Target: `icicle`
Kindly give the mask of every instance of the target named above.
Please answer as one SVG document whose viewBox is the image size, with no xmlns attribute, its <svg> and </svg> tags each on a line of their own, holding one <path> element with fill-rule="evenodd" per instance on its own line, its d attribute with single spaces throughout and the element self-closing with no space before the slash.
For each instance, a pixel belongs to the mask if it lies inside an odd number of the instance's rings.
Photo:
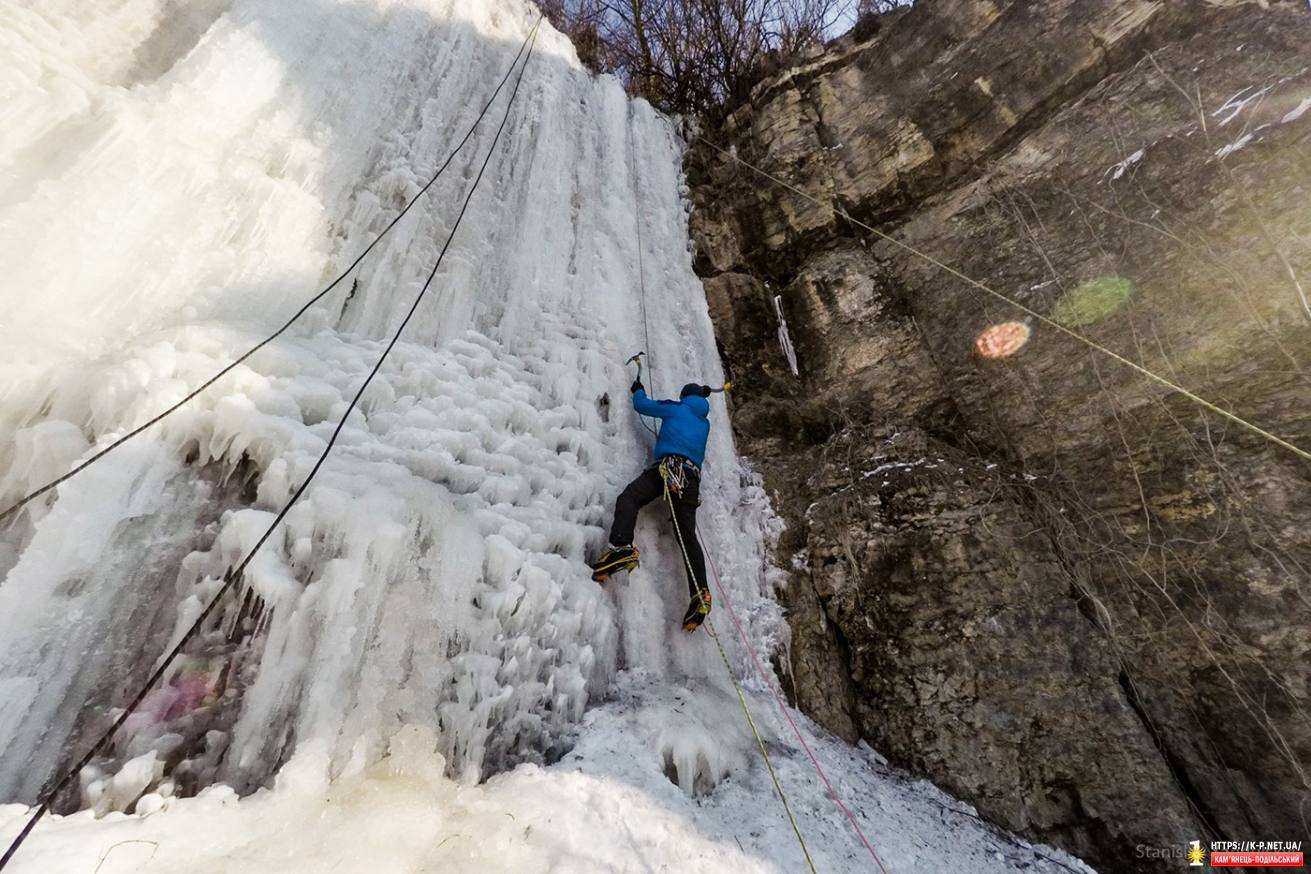
<svg viewBox="0 0 1311 874">
<path fill-rule="evenodd" d="M 236 642 L 243 631 L 243 625 L 252 605 L 254 596 L 253 588 L 247 587 L 244 593 L 244 597 L 240 598 L 240 605 L 227 639 L 229 643 Z"/>
<path fill-rule="evenodd" d="M 778 322 L 777 334 L 782 351 L 788 363 L 791 373 L 795 376 L 799 375 L 798 363 L 793 345 L 791 341 L 785 316 L 782 307 L 780 295 L 775 295 L 772 299 L 775 312 Z"/>
</svg>

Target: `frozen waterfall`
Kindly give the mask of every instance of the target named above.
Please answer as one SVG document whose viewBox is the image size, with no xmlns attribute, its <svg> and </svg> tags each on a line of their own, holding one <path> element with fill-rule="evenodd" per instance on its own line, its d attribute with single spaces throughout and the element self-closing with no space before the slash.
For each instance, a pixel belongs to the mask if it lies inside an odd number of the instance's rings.
<svg viewBox="0 0 1311 874">
<path fill-rule="evenodd" d="M 565 38 L 544 24 L 506 130 L 430 294 L 356 412 L 314 484 L 247 571 L 242 588 L 75 786 L 14 859 L 15 871 L 175 871 L 652 870 L 677 863 L 703 870 L 798 871 L 801 860 L 711 639 L 679 630 L 687 590 L 667 523 L 653 507 L 638 528 L 643 568 L 603 589 L 592 582 L 583 558 L 603 544 L 613 494 L 648 461 L 650 438 L 627 406 L 626 356 L 645 347 L 660 396 L 688 380 L 723 381 L 703 292 L 690 267 L 679 139 L 671 123 L 608 78 L 588 75 Z M 538 15 L 518 0 L 16 0 L 0 12 L 0 503 L 3 507 L 176 400 L 267 334 L 356 256 L 416 192 L 475 119 Z M 64 485 L 0 530 L 0 803 L 0 840 L 7 845 L 49 777 L 78 756 L 117 713 L 305 476 L 426 276 L 494 135 L 508 88 L 447 172 L 348 280 L 282 337 L 170 419 Z M 1030 848 L 986 832 L 935 789 L 894 776 L 868 748 L 852 749 L 808 726 L 819 755 L 893 871 L 1011 870 L 1017 861 L 1050 866 Z M 759 481 L 736 457 L 723 400 L 715 398 L 701 514 L 705 541 L 748 633 L 763 653 L 787 643 L 766 554 L 775 523 Z M 762 683 L 745 685 L 821 871 L 865 870 L 870 863 L 786 734 Z M 735 639 L 721 634 L 737 676 L 751 674 Z"/>
</svg>

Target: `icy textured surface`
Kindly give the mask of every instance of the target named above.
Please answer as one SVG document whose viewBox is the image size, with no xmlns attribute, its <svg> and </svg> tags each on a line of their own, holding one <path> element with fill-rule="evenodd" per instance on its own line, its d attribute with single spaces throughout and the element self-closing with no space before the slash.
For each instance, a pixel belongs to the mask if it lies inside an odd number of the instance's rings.
<svg viewBox="0 0 1311 874">
<path fill-rule="evenodd" d="M 637 529 L 644 567 L 604 591 L 591 582 L 584 556 L 602 544 L 612 496 L 648 459 L 650 438 L 627 407 L 625 357 L 645 347 L 657 395 L 688 381 L 722 381 L 703 295 L 689 265 L 678 141 L 666 119 L 581 69 L 567 40 L 545 27 L 499 149 L 429 297 L 356 412 L 314 485 L 249 568 L 241 588 L 58 806 L 81 813 L 46 820 L 17 860 L 17 871 L 100 870 L 644 870 L 676 863 L 704 870 L 797 870 L 801 862 L 712 641 L 677 628 L 687 598 L 677 550 L 656 507 Z M 178 398 L 280 323 L 389 222 L 471 123 L 536 17 L 517 1 L 20 0 L 0 13 L 0 296 L 0 504 L 4 506 Z M 189 624 L 305 475 L 428 272 L 498 122 L 505 96 L 440 182 L 349 280 L 290 332 L 171 419 L 61 488 L 0 533 L 0 801 L 32 802 L 48 776 L 85 748 Z M 1003 870 L 1034 855 L 940 810 L 945 798 L 881 775 L 867 757 L 817 737 L 838 785 L 895 870 Z M 736 460 L 722 400 L 715 400 L 701 516 L 705 540 L 755 645 L 766 654 L 786 643 L 764 550 L 776 524 L 754 475 Z M 775 734 L 760 681 L 748 681 L 749 695 L 824 870 L 865 870 L 869 864 L 789 738 Z M 650 326 L 642 327 L 635 220 L 640 213 Z M 0 809 L 0 840 L 16 833 L 24 808 Z M 740 676 L 748 663 L 727 632 L 728 655 Z"/>
<path fill-rule="evenodd" d="M 182 733 L 195 748 L 207 725 L 187 712 L 214 696 L 232 744 L 198 780 L 258 786 L 303 738 L 324 738 L 338 767 L 362 744 L 373 752 L 400 724 L 426 723 L 439 732 L 452 772 L 469 779 L 521 759 L 558 755 L 589 699 L 603 691 L 619 662 L 616 608 L 644 615 L 624 642 L 626 664 L 681 672 L 701 670 L 703 644 L 671 635 L 686 600 L 676 573 L 608 598 L 589 580 L 583 557 L 600 543 L 613 491 L 644 462 L 644 435 L 631 415 L 609 415 L 603 396 L 624 397 L 623 360 L 640 336 L 633 178 L 644 188 L 646 258 L 657 295 L 652 361 L 682 364 L 675 381 L 721 379 L 698 285 L 688 269 L 676 140 L 647 105 L 630 103 L 614 81 L 586 77 L 560 35 L 544 31 L 499 151 L 429 298 L 350 422 L 328 466 L 244 579 L 270 619 L 234 653 L 221 645 L 243 598 L 126 735 Z M 78 21 L 43 6 L 15 12 L 6 35 L 17 58 L 24 124 L 8 127 L 4 253 L 9 301 L 5 348 L 6 503 L 180 395 L 275 325 L 396 213 L 476 115 L 533 21 L 527 8 L 489 4 L 235 3 L 218 8 L 201 32 L 177 4 L 104 4 L 105 51 L 78 55 Z M 57 763 L 84 700 L 114 704 L 197 612 L 302 479 L 427 272 L 493 130 L 508 88 L 484 126 L 418 208 L 304 326 L 262 353 L 160 428 L 62 488 L 51 512 L 39 508 L 8 533 L 16 562 L 0 591 L 0 681 L 6 694 L 3 743 L 40 767 L 3 768 L 0 793 L 29 799 Z M 747 560 L 742 601 L 760 600 L 760 533 L 734 524 L 740 479 L 720 407 L 709 515 L 709 538 Z M 120 564 L 142 562 L 146 534 L 166 559 L 150 572 L 148 618 L 137 603 L 143 575 L 124 581 Z M 175 62 L 147 82 L 133 71 L 169 46 Z"/>
<path fill-rule="evenodd" d="M 103 859 L 102 872 L 314 872 L 591 872 L 684 870 L 738 872 L 796 872 L 806 868 L 762 766 L 737 770 L 708 797 L 691 798 L 661 775 L 656 738 L 680 725 L 690 707 L 721 719 L 730 743 L 737 743 L 735 703 L 673 684 L 620 674 L 615 701 L 587 713 L 578 747 L 553 768 L 523 765 L 473 788 L 442 777 L 442 762 L 429 731 L 412 726 L 393 739 L 388 756 L 375 764 L 354 766 L 331 783 L 325 778 L 330 759 L 319 743 L 307 743 L 278 775 L 273 788 L 241 800 L 221 786 L 187 799 L 148 797 L 150 816 L 112 814 L 96 821 L 87 813 L 53 819 L 25 847 L 17 871 L 91 870 Z M 840 773 L 839 790 L 866 822 L 890 872 L 998 874 L 1011 871 L 1076 874 L 1091 870 L 1049 848 L 1035 849 L 981 829 L 969 809 L 927 785 L 897 778 L 871 754 L 827 738 L 811 742 L 831 773 Z M 825 797 L 813 789 L 813 773 L 805 759 L 788 755 L 780 742 L 771 741 L 779 772 L 819 872 L 877 870 Z M 0 836 L 16 827 L 22 808 L 0 806 Z"/>
</svg>

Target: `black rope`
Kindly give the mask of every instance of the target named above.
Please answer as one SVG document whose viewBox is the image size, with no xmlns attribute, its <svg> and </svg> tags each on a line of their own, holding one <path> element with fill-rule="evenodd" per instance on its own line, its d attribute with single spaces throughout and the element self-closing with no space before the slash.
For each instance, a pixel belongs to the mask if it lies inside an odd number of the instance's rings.
<svg viewBox="0 0 1311 874">
<path fill-rule="evenodd" d="M 94 757 L 108 742 L 164 675 L 172 662 L 202 626 L 221 600 L 241 578 L 248 564 L 304 493 L 326 460 L 349 416 L 380 369 L 422 301 L 437 273 L 472 198 L 497 147 L 534 48 L 536 35 L 541 21 L 540 16 L 526 41 L 528 52 L 521 66 L 503 116 L 490 148 L 477 174 L 431 271 L 409 310 L 380 357 L 353 398 L 320 456 L 306 478 L 237 567 L 226 575 L 223 585 L 186 632 L 163 660 L 137 694 L 110 727 L 74 767 L 67 770 L 54 788 L 44 795 L 37 809 L 0 859 L 0 869 L 4 868 L 63 789 Z"/>
<path fill-rule="evenodd" d="M 420 197 L 424 195 L 444 172 L 478 127 L 517 65 L 529 40 L 536 31 L 536 26 L 524 40 L 510 66 L 475 120 L 459 143 L 440 166 L 434 175 L 342 273 L 307 302 L 281 327 L 220 370 L 175 404 L 115 441 L 69 471 L 28 494 L 0 513 L 1 523 L 30 502 L 70 479 L 122 445 L 178 410 L 287 330 L 316 303 L 341 283 L 361 262 L 393 227 L 407 214 Z"/>
</svg>

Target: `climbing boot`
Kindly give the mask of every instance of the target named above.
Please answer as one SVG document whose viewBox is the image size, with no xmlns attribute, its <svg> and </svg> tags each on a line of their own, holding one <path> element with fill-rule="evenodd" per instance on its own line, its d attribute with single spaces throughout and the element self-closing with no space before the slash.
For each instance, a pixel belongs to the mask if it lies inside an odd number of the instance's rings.
<svg viewBox="0 0 1311 874">
<path fill-rule="evenodd" d="M 683 631 L 691 633 L 698 629 L 711 611 L 711 592 L 707 589 L 703 589 L 693 596 L 683 619 Z"/>
<path fill-rule="evenodd" d="M 601 556 L 590 564 L 593 571 L 592 578 L 599 583 L 604 583 L 614 574 L 620 571 L 632 571 L 639 566 L 639 551 L 634 545 L 609 546 Z"/>
</svg>

